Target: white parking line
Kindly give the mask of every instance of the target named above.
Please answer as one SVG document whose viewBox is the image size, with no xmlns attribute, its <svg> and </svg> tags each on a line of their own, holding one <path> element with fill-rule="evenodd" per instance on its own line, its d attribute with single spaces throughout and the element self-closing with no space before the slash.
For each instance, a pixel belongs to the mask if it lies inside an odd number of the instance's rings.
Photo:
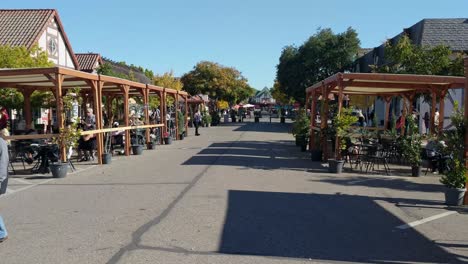
<svg viewBox="0 0 468 264">
<path fill-rule="evenodd" d="M 24 180 L 20 178 L 10 178 L 10 180 L 14 180 L 20 183 L 26 184 L 28 185 L 32 184 L 31 182 Z"/>
<path fill-rule="evenodd" d="M 407 229 L 422 224 L 444 217 L 457 213 L 456 211 L 451 211 L 447 212 L 436 215 L 426 218 L 416 221 L 406 224 L 398 226 L 395 228 L 402 229 Z"/>
<path fill-rule="evenodd" d="M 12 194 L 26 190 L 42 184 L 44 184 L 53 180 L 55 179 L 47 179 L 49 180 L 45 180 L 36 184 L 32 184 L 15 190 L 7 189 L 7 193 L 1 197 L 5 197 Z"/>
</svg>

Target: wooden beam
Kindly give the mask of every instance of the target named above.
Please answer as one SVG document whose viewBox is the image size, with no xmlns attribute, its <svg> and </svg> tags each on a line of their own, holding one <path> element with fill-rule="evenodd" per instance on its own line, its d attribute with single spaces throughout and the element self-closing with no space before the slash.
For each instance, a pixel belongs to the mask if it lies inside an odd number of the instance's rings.
<svg viewBox="0 0 468 264">
<path fill-rule="evenodd" d="M 323 157 L 323 161 L 327 161 L 328 159 L 328 140 L 324 132 L 327 129 L 328 125 L 328 98 L 326 95 L 326 88 L 324 84 L 322 87 L 322 99 L 323 109 L 321 109 L 321 132 L 322 130 L 321 137 L 322 147 Z"/>
</svg>

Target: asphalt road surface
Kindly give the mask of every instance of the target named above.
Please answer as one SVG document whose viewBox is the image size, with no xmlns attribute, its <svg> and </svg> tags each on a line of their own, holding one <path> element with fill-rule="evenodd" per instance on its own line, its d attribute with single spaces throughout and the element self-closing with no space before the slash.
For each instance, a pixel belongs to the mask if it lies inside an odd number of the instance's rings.
<svg viewBox="0 0 468 264">
<path fill-rule="evenodd" d="M 294 144 L 289 124 L 269 123 L 265 118 L 263 123 L 235 123 L 200 129 L 201 136 L 195 138 L 193 129 L 187 139 L 146 151 L 140 156 L 115 156 L 111 165 L 96 166 L 88 165 L 63 179 L 52 179 L 45 177 L 12 177 L 8 196 L 0 197 L 0 212 L 8 227 L 10 239 L 0 245 L 0 264 L 53 263 L 234 263 L 468 263 L 468 210 L 464 208 L 448 208 L 443 205 L 443 188 L 435 175 L 418 178 L 354 173 L 335 175 L 327 173 L 326 165 L 311 162 L 307 153 L 302 153 Z"/>
</svg>

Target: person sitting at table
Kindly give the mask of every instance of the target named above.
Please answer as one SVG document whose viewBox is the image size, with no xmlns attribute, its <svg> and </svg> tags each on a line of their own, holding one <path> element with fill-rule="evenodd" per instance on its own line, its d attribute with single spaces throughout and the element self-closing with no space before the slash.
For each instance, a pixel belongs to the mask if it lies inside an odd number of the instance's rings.
<svg viewBox="0 0 468 264">
<path fill-rule="evenodd" d="M 96 148 L 96 138 L 94 134 L 91 134 L 87 135 L 82 135 L 78 141 L 78 161 L 83 161 L 94 160 L 94 151 Z M 84 126 L 82 131 L 88 131 L 93 129 L 93 127 L 91 126 Z"/>
</svg>

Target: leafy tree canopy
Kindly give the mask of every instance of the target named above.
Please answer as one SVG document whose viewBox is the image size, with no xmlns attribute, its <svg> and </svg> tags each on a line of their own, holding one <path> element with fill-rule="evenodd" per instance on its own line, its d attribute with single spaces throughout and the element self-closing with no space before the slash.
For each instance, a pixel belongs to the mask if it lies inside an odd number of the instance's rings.
<svg viewBox="0 0 468 264">
<path fill-rule="evenodd" d="M 13 47 L 9 46 L 0 46 L 0 68 L 29 68 L 48 67 L 52 67 L 54 64 L 48 60 L 47 53 L 36 45 L 29 49 L 24 46 L 17 46 Z M 0 89 L 0 105 L 13 109 L 18 109 L 22 108 L 24 100 L 23 95 L 17 89 L 9 88 Z M 31 101 L 43 101 L 47 94 L 51 93 L 37 92 L 32 93 Z"/>
<path fill-rule="evenodd" d="M 388 73 L 407 74 L 438 75 L 442 75 L 463 76 L 464 71 L 463 64 L 463 54 L 453 54 L 449 47 L 442 45 L 434 46 L 436 47 L 421 46 L 413 44 L 408 36 L 404 35 L 394 46 L 388 40 L 385 45 L 385 62 L 382 66 L 372 65 L 373 70 L 376 72 Z"/>
<path fill-rule="evenodd" d="M 177 90 L 182 90 L 183 86 L 183 84 L 179 78 L 174 77 L 172 69 L 170 72 L 167 72 L 161 75 L 156 74 L 154 77 L 152 77 L 154 85 L 160 86 L 165 88 L 169 88 Z"/>
<path fill-rule="evenodd" d="M 183 75 L 181 79 L 182 82 L 186 91 L 191 94 L 207 94 L 212 98 L 226 101 L 232 104 L 245 100 L 254 94 L 254 89 L 250 87 L 247 80 L 238 70 L 232 67 L 226 67 L 214 62 L 202 61 L 195 66 L 193 70 Z"/>
<path fill-rule="evenodd" d="M 292 104 L 294 101 L 294 99 L 293 99 L 287 95 L 286 94 L 280 87 L 280 86 L 279 82 L 275 81 L 273 88 L 270 89 L 270 92 L 272 96 L 276 101 L 277 103 L 282 104 Z"/>
<path fill-rule="evenodd" d="M 277 80 L 279 84 L 279 89 L 287 95 L 302 103 L 305 103 L 305 89 L 310 86 L 340 71 L 349 70 L 353 62 L 358 51 L 360 43 L 356 31 L 349 27 L 344 33 L 335 34 L 330 28 L 325 29 L 320 29 L 303 44 L 299 48 L 293 45 L 287 46 L 282 51 L 277 68 Z"/>
</svg>

